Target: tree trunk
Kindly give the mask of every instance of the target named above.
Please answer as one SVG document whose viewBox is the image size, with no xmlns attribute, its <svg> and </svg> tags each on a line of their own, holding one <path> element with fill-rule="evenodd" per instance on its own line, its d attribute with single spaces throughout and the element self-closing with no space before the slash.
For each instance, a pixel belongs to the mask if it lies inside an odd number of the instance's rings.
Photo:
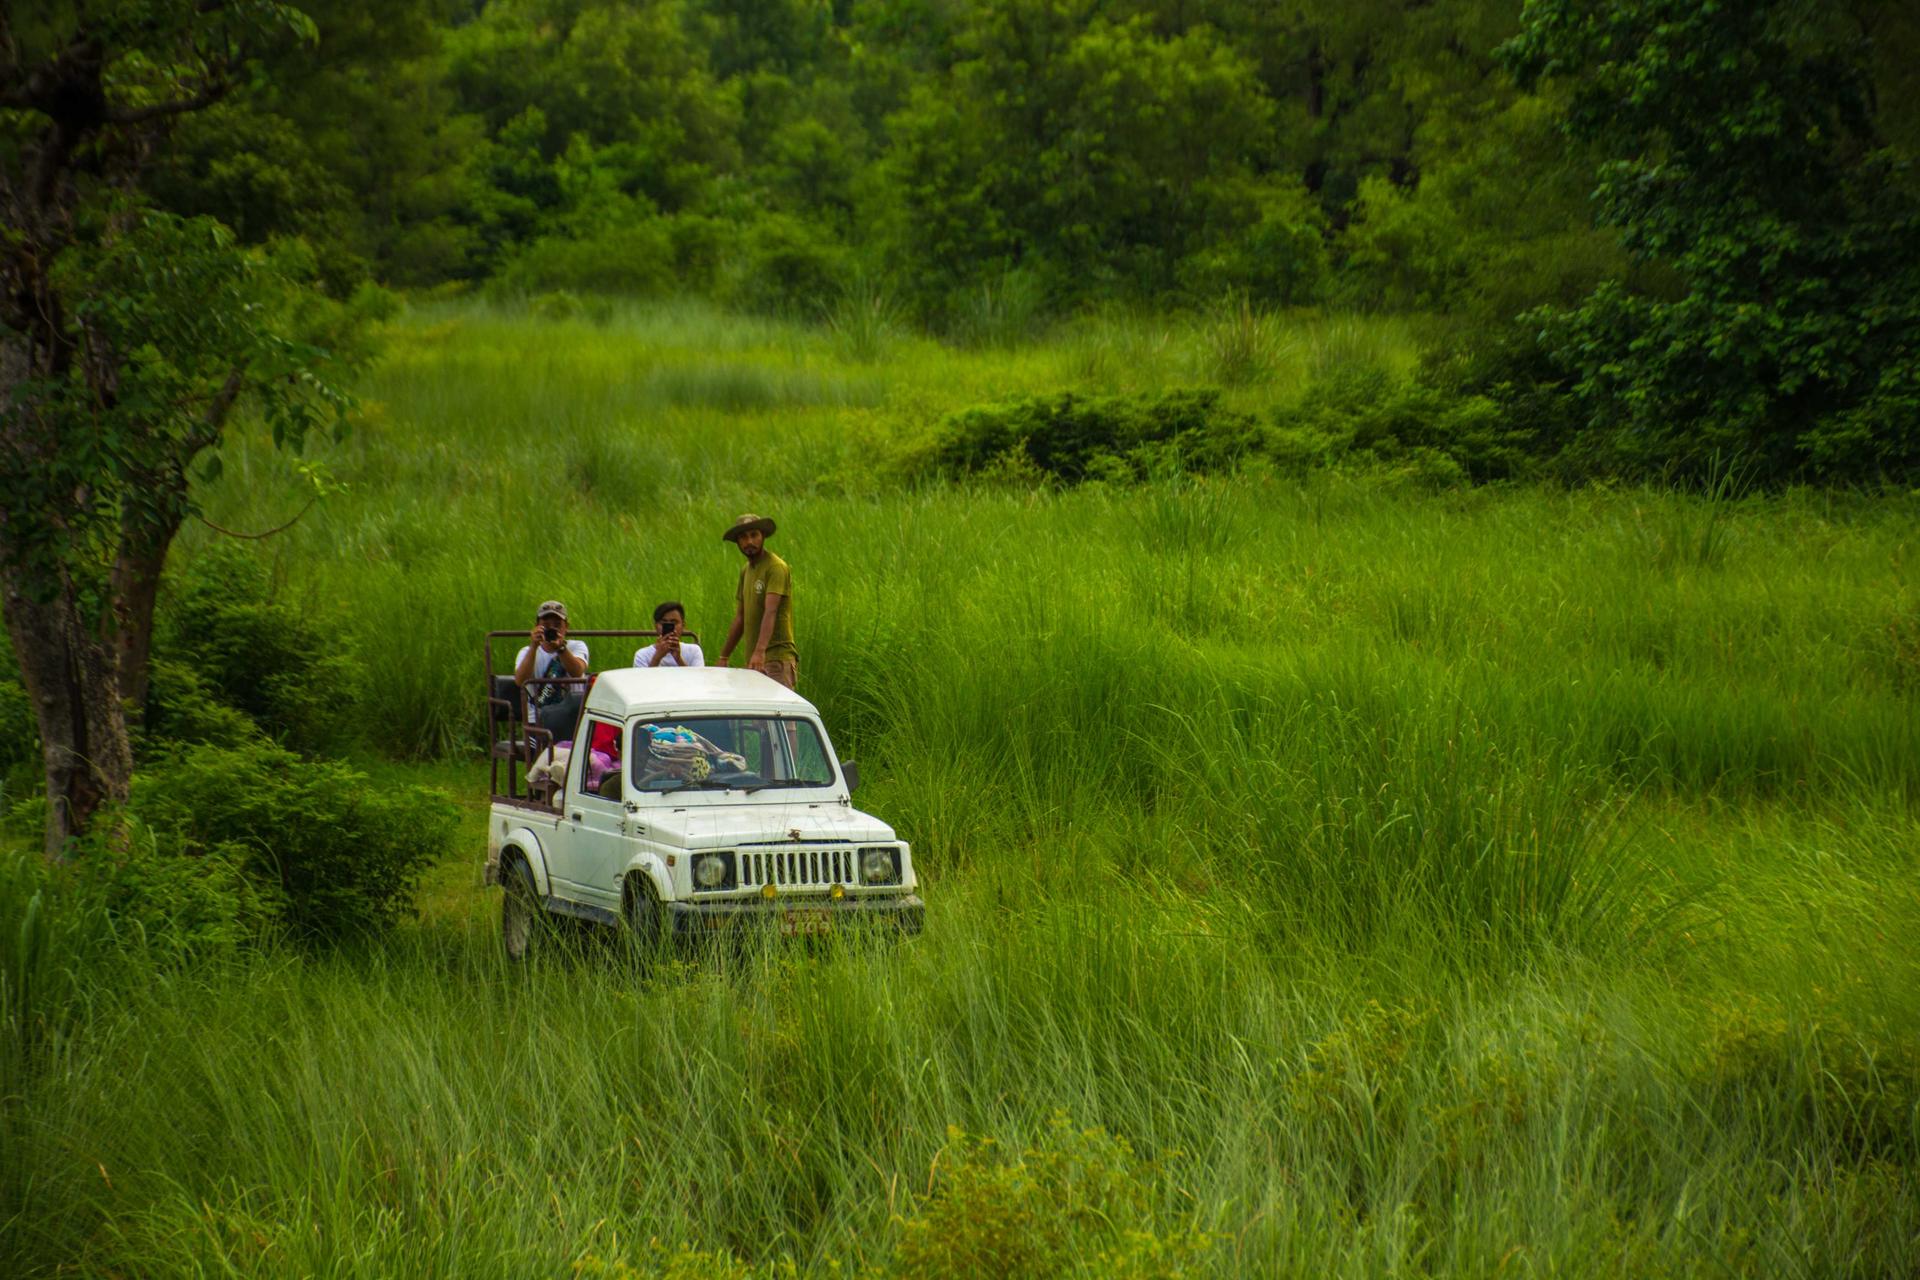
<svg viewBox="0 0 1920 1280">
<path fill-rule="evenodd" d="M 145 480 L 152 501 L 145 512 L 129 507 L 121 522 L 119 546 L 110 582 L 119 686 L 129 727 L 143 727 L 148 694 L 153 620 L 161 578 L 169 548 L 189 510 L 189 470 L 202 451 L 217 442 L 243 385 L 242 371 L 234 369 L 210 404 L 202 431 L 185 442 L 179 455 Z"/>
<path fill-rule="evenodd" d="M 160 582 L 168 547 L 179 526 L 177 522 L 156 536 L 123 526 L 121 551 L 114 565 L 111 586 L 113 596 L 114 634 L 118 687 L 129 729 L 143 728 L 148 694 L 152 630 Z"/>
<path fill-rule="evenodd" d="M 13 573 L 4 578 L 6 623 L 25 688 L 34 705 L 41 735 L 48 804 L 43 850 L 49 860 L 64 857 L 70 838 L 85 831 L 102 806 L 125 801 L 131 788 L 132 756 L 121 707 L 115 653 L 84 626 L 67 581 L 52 601 L 42 604 L 27 599 Z"/>
</svg>

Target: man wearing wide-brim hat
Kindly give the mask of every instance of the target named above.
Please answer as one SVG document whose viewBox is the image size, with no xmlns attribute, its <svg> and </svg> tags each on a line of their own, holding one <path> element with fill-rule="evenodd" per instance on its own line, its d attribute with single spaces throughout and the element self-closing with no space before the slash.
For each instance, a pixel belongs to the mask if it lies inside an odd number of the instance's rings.
<svg viewBox="0 0 1920 1280">
<path fill-rule="evenodd" d="M 722 666 L 729 664 L 732 653 L 745 636 L 750 643 L 747 667 L 765 673 L 790 689 L 797 689 L 798 656 L 793 637 L 791 575 L 787 562 L 765 548 L 765 540 L 775 532 L 775 522 L 769 518 L 751 513 L 740 516 L 721 536 L 736 545 L 746 560 L 739 577 L 735 614 L 719 659 Z"/>
</svg>

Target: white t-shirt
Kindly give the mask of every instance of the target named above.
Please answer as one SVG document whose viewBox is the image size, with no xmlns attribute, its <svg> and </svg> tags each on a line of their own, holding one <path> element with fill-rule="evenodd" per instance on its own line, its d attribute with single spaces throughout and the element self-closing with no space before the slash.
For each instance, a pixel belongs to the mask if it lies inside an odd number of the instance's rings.
<svg viewBox="0 0 1920 1280">
<path fill-rule="evenodd" d="M 680 644 L 679 658 L 670 652 L 662 656 L 656 668 L 685 667 L 701 667 L 705 665 L 702 650 L 697 643 L 683 640 Z M 654 649 L 654 645 L 648 644 L 636 651 L 633 661 L 634 667 L 647 667 Z"/>
<path fill-rule="evenodd" d="M 567 678 L 570 674 L 557 655 L 547 653 L 543 648 L 536 657 L 528 679 L 550 679 Z M 583 690 L 572 686 L 552 685 L 540 689 L 544 701 L 553 701 Z M 565 642 L 569 652 L 580 659 L 583 664 L 589 660 L 589 649 L 584 641 L 570 639 Z M 516 673 L 532 646 L 523 646 L 516 656 L 515 665 Z M 529 705 L 533 705 L 533 695 L 529 694 Z"/>
</svg>

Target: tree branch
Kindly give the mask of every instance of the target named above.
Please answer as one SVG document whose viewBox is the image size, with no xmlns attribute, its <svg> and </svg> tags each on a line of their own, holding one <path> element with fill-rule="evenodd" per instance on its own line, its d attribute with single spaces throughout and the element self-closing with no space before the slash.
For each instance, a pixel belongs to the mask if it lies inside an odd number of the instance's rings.
<svg viewBox="0 0 1920 1280">
<path fill-rule="evenodd" d="M 230 82 L 220 81 L 209 86 L 191 98 L 153 104 L 143 107 L 114 110 L 107 113 L 106 122 L 115 125 L 132 125 L 163 117 L 188 113 L 203 109 L 221 100 L 231 88 Z"/>
<path fill-rule="evenodd" d="M 320 495 L 316 493 L 298 513 L 279 526 L 257 533 L 247 533 L 235 531 L 214 523 L 196 511 L 194 516 L 204 525 L 215 532 L 233 538 L 247 540 L 256 540 L 268 538 L 284 531 L 295 524 L 318 503 Z"/>
</svg>

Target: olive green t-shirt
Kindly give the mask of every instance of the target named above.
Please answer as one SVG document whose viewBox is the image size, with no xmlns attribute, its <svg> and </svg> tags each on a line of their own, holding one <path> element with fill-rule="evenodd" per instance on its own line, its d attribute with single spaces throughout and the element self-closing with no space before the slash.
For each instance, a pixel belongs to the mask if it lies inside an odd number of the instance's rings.
<svg viewBox="0 0 1920 1280">
<path fill-rule="evenodd" d="M 764 598 L 767 593 L 775 593 L 780 597 L 774 624 L 765 655 L 768 660 L 797 661 L 797 650 L 793 641 L 791 580 L 790 569 L 785 561 L 770 551 L 763 551 L 757 562 L 750 562 L 743 567 L 738 586 L 738 603 L 744 622 L 741 647 L 750 656 L 758 642 L 764 611 Z"/>
</svg>

